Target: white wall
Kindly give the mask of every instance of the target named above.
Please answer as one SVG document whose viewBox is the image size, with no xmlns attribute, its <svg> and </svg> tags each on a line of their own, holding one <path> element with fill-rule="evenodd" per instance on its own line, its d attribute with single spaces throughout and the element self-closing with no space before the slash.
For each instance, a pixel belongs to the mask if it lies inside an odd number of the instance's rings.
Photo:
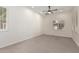
<svg viewBox="0 0 79 59">
<path fill-rule="evenodd" d="M 78 46 L 79 46 L 79 7 L 75 7 L 75 10 L 73 11 L 76 11 L 74 15 L 76 15 L 73 17 L 76 17 L 74 23 L 75 24 L 74 29 L 75 29 L 73 33 L 73 39 Z"/>
<path fill-rule="evenodd" d="M 43 22 L 43 33 L 49 35 L 63 36 L 66 37 L 72 37 L 72 15 L 71 11 L 66 11 L 68 12 L 64 12 L 56 15 L 56 17 L 52 15 L 50 16 L 45 16 Z M 53 26 L 52 21 L 54 20 L 58 20 L 56 19 L 60 20 L 61 19 L 65 21 L 65 26 L 63 30 L 54 30 L 52 24 Z"/>
<path fill-rule="evenodd" d="M 65 15 L 59 19 L 64 19 L 66 23 L 65 24 L 65 28 L 61 31 L 57 31 L 53 30 L 52 25 L 52 20 L 56 19 L 58 19 L 53 17 L 53 16 L 48 17 L 50 16 L 44 16 L 42 20 L 42 16 L 41 16 L 38 14 L 24 7 L 4 7 L 7 8 L 7 31 L 1 32 L 0 33 L 0 48 L 3 47 L 16 43 L 20 41 L 26 40 L 30 38 L 38 36 L 42 34 L 55 35 L 60 36 L 71 37 L 72 35 L 72 29 L 71 31 L 72 27 L 72 21 L 71 23 L 72 19 L 72 16 L 70 12 L 66 12 L 61 14 L 61 15 Z M 60 17 L 60 15 L 59 15 L 56 17 Z M 42 26 L 43 23 L 43 28 Z"/>
<path fill-rule="evenodd" d="M 10 7 L 5 7 L 7 10 L 7 31 L 1 32 L 0 33 L 0 48 L 3 47 L 16 43 L 20 41 L 22 41 L 36 36 L 40 35 L 42 33 L 41 30 L 41 23 L 42 19 L 40 15 L 24 7 L 18 7 L 14 6 L 16 7 L 12 7 L 8 6 Z"/>
</svg>

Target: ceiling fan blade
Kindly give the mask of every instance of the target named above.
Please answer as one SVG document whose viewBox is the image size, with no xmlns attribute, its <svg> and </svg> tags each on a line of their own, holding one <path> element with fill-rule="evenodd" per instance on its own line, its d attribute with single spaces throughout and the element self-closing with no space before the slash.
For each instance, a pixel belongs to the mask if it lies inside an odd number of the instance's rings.
<svg viewBox="0 0 79 59">
<path fill-rule="evenodd" d="M 53 11 L 58 11 L 58 9 L 52 9 L 54 10 L 50 10 Z"/>
<path fill-rule="evenodd" d="M 48 11 L 42 11 L 43 14 L 48 15 L 48 12 L 47 14 Z"/>
<path fill-rule="evenodd" d="M 47 11 L 41 11 L 44 12 L 49 12 Z"/>
<path fill-rule="evenodd" d="M 49 13 L 45 13 L 45 15 L 49 15 Z"/>
<path fill-rule="evenodd" d="M 51 6 L 48 6 L 48 10 L 46 11 L 42 11 L 45 15 L 49 15 L 55 13 L 52 11 L 58 11 L 58 9 L 55 9 L 51 10 Z"/>
<path fill-rule="evenodd" d="M 55 12 L 51 11 L 52 14 Z"/>
</svg>

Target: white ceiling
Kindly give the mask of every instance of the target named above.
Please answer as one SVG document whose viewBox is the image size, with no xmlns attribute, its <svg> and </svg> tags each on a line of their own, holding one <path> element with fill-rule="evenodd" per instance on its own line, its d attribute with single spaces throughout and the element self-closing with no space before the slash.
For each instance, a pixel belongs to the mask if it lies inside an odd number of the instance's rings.
<svg viewBox="0 0 79 59">
<path fill-rule="evenodd" d="M 48 7 L 46 6 L 28 6 L 26 7 L 38 13 L 40 13 L 42 11 L 47 11 L 48 9 Z M 74 7 L 71 6 L 51 6 L 51 9 L 57 9 L 65 11 L 69 11 L 74 10 L 72 8 Z M 35 8 L 32 8 L 33 7 Z"/>
</svg>

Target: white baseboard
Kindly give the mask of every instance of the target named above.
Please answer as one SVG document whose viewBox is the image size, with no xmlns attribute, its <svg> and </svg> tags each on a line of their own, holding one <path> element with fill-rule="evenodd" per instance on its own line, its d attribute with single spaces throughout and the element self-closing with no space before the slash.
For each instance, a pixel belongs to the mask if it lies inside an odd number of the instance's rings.
<svg viewBox="0 0 79 59">
<path fill-rule="evenodd" d="M 47 35 L 51 35 L 58 36 L 65 37 L 72 38 L 72 34 L 65 35 L 64 33 L 63 35 L 61 34 L 62 35 L 56 34 L 44 33 Z"/>
<path fill-rule="evenodd" d="M 79 47 L 79 42 L 73 39 L 77 46 Z"/>
<path fill-rule="evenodd" d="M 79 40 L 78 36 L 79 38 L 79 33 L 74 33 L 73 38 L 74 43 L 75 42 L 78 47 L 79 47 Z"/>
<path fill-rule="evenodd" d="M 0 48 L 3 48 L 11 45 L 16 44 L 25 40 L 27 40 L 38 36 L 42 35 L 41 32 L 40 34 L 28 37 L 27 37 L 24 39 L 17 40 L 11 41 L 10 41 L 7 43 L 0 45 Z"/>
</svg>

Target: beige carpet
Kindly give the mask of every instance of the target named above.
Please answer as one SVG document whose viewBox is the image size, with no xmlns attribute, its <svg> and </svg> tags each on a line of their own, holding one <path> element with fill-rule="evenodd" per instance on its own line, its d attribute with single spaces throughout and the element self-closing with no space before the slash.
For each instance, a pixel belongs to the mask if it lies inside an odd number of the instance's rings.
<svg viewBox="0 0 79 59">
<path fill-rule="evenodd" d="M 0 49 L 0 52 L 15 53 L 27 53 L 25 52 L 34 53 L 60 53 L 58 52 L 63 53 L 78 53 L 79 52 L 79 48 L 74 42 L 71 38 L 67 38 L 54 36 L 45 35 L 41 35 L 41 36 L 31 39 L 23 41 L 23 42 L 12 45 L 7 47 L 3 48 Z"/>
</svg>

